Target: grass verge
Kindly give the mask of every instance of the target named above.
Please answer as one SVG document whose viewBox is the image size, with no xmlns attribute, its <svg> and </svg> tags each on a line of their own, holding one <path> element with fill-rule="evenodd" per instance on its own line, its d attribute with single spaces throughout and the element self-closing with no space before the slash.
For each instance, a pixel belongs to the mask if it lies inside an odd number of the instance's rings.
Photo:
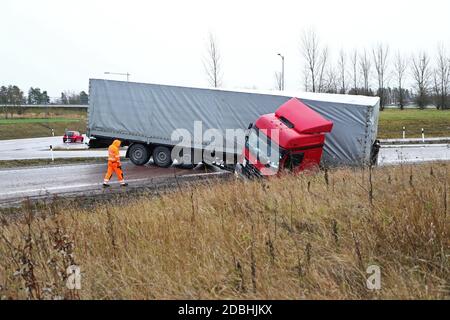
<svg viewBox="0 0 450 320">
<path fill-rule="evenodd" d="M 0 140 L 16 139 L 31 138 L 44 137 L 48 137 L 52 135 L 51 129 L 53 129 L 55 135 L 59 136 L 64 135 L 65 130 L 72 130 L 79 131 L 85 134 L 87 125 L 85 121 L 79 120 L 77 121 L 60 122 L 48 123 L 27 123 L 0 125 Z"/>
<path fill-rule="evenodd" d="M 382 139 L 389 138 L 402 138 L 402 128 L 406 127 L 406 138 L 417 138 L 421 137 L 421 129 L 424 128 L 426 137 L 450 137 L 450 110 L 443 111 L 431 109 L 432 110 L 407 109 L 409 110 L 383 110 L 380 114 L 378 137 Z"/>
<path fill-rule="evenodd" d="M 48 111 L 44 108 L 35 108 L 31 107 L 26 109 L 19 115 L 14 115 L 14 118 L 0 119 L 0 140 L 45 137 L 52 136 L 52 128 L 54 131 L 55 135 L 63 135 L 66 130 L 75 130 L 85 134 L 87 127 L 87 113 L 86 109 L 54 108 L 48 108 Z"/>
<path fill-rule="evenodd" d="M 0 119 L 0 125 L 7 125 L 26 124 L 30 124 L 34 123 L 47 124 L 51 125 L 51 124 L 59 122 L 65 122 L 67 123 L 72 122 L 76 122 L 80 121 L 79 119 L 59 118 L 17 118 L 13 119 Z"/>
<path fill-rule="evenodd" d="M 62 298 L 73 299 L 369 299 L 445 299 L 450 297 L 450 233 L 449 206 L 450 164 L 427 164 L 418 166 L 381 167 L 369 171 L 346 169 L 251 182 L 231 181 L 220 184 L 204 184 L 183 188 L 155 197 L 141 196 L 121 205 L 100 203 L 89 209 L 74 205 L 66 206 L 54 202 L 41 209 L 37 219 L 30 204 L 24 204 L 23 218 L 10 220 L 3 218 L 0 230 L 0 298 L 21 298 L 42 299 Z M 71 291 L 66 288 L 66 269 L 72 265 L 80 266 L 82 274 L 81 291 Z M 381 268 L 381 290 L 371 291 L 366 288 L 367 268 L 374 264 Z"/>
</svg>

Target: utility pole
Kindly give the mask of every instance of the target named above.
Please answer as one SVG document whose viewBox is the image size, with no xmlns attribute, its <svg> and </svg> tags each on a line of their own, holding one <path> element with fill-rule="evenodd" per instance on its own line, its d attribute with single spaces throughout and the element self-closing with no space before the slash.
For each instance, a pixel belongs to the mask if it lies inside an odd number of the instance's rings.
<svg viewBox="0 0 450 320">
<path fill-rule="evenodd" d="M 278 53 L 278 56 L 280 56 L 282 60 L 282 89 L 284 92 L 285 88 L 285 58 L 282 54 Z"/>
<path fill-rule="evenodd" d="M 127 82 L 129 82 L 129 78 L 131 75 L 131 74 L 127 72 L 128 73 L 118 73 L 110 72 L 106 72 L 103 74 L 110 75 L 115 75 L 126 76 L 127 78 Z"/>
</svg>

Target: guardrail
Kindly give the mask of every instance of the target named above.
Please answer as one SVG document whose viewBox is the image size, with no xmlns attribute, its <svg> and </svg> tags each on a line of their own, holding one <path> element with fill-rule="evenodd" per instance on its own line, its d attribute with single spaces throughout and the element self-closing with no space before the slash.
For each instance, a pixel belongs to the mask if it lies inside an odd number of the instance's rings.
<svg viewBox="0 0 450 320">
<path fill-rule="evenodd" d="M 381 144 L 384 145 L 400 145 L 421 144 L 450 144 L 450 137 L 435 137 L 431 138 L 416 138 L 394 139 L 380 139 Z"/>
<path fill-rule="evenodd" d="M 17 108 L 21 107 L 26 108 L 88 108 L 88 105 L 62 105 L 58 104 L 38 105 L 6 105 L 0 104 L 0 108 L 3 107 L 13 107 Z"/>
</svg>

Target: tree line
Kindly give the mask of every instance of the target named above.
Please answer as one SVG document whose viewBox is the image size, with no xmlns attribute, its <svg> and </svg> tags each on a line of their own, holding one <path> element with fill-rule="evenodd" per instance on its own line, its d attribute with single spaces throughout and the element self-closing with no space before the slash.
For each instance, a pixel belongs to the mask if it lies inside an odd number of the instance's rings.
<svg viewBox="0 0 450 320">
<path fill-rule="evenodd" d="M 31 87 L 26 95 L 17 85 L 0 86 L 0 104 L 5 118 L 13 117 L 13 114 L 22 114 L 25 110 L 27 106 L 40 105 L 87 105 L 89 102 L 89 97 L 85 90 L 78 93 L 71 91 L 62 92 L 60 97 L 55 99 L 51 99 L 46 91 L 39 88 L 35 88 Z"/>
<path fill-rule="evenodd" d="M 422 109 L 431 104 L 438 109 L 450 109 L 450 54 L 443 45 L 439 45 L 437 50 L 433 56 L 423 50 L 409 56 L 399 52 L 392 53 L 388 44 L 379 43 L 370 50 L 365 49 L 346 51 L 342 49 L 338 52 L 337 57 L 332 57 L 328 46 L 322 44 L 317 33 L 312 28 L 303 32 L 300 41 L 300 57 L 303 63 L 303 82 L 304 90 L 308 92 L 316 92 L 374 96 L 380 97 L 380 107 L 382 111 L 388 105 L 395 105 L 402 109 L 409 104 L 413 104 Z M 213 87 L 221 87 L 223 73 L 221 65 L 222 61 L 216 36 L 209 34 L 204 65 L 209 84 Z M 275 89 L 282 90 L 282 76 L 280 72 L 275 72 Z"/>
<path fill-rule="evenodd" d="M 73 91 L 66 91 L 62 92 L 60 97 L 51 99 L 46 90 L 43 91 L 39 88 L 30 88 L 27 95 L 16 85 L 0 86 L 0 105 L 44 105 L 48 104 L 53 105 L 85 105 L 89 103 L 89 96 L 84 90 L 78 93 Z"/>
<path fill-rule="evenodd" d="M 14 113 L 22 113 L 21 105 L 25 103 L 26 99 L 22 90 L 18 86 L 12 85 L 6 86 L 0 86 L 0 105 L 2 105 L 2 110 L 6 119 L 9 115 L 12 117 Z"/>
<path fill-rule="evenodd" d="M 380 105 L 382 110 L 387 105 L 394 104 L 403 109 L 406 104 L 415 103 L 420 109 L 432 104 L 439 109 L 450 109 L 450 56 L 443 45 L 439 45 L 435 56 L 431 57 L 427 52 L 423 51 L 414 54 L 409 57 L 398 52 L 392 56 L 389 45 L 380 43 L 373 47 L 370 51 L 366 49 L 347 52 L 340 50 L 337 61 L 333 62 L 330 58 L 328 47 L 320 43 L 319 38 L 315 31 L 310 29 L 303 33 L 301 41 L 301 52 L 305 67 L 304 78 L 305 91 L 376 96 L 380 96 Z M 412 88 L 408 88 L 406 80 L 412 79 Z M 372 88 L 372 79 L 376 80 L 376 85 Z"/>
</svg>

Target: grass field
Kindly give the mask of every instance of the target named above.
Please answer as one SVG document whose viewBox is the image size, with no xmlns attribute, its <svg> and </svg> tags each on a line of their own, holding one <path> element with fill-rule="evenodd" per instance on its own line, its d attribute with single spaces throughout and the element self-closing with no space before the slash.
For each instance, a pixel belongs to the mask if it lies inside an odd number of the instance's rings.
<svg viewBox="0 0 450 320">
<path fill-rule="evenodd" d="M 17 118 L 15 119 L 0 119 L 0 125 L 7 125 L 28 124 L 35 124 L 35 123 L 48 125 L 51 126 L 55 123 L 62 122 L 76 122 L 81 121 L 80 119 L 60 118 Z"/>
<path fill-rule="evenodd" d="M 83 121 L 71 121 L 69 122 L 55 122 L 50 124 L 48 123 L 36 123 L 18 124 L 0 125 L 0 140 L 15 139 L 29 138 L 40 137 L 47 137 L 52 135 L 51 127 L 57 136 L 63 135 L 66 129 L 71 130 L 76 130 L 85 133 L 86 131 L 86 123 Z"/>
<path fill-rule="evenodd" d="M 407 110 L 384 110 L 380 114 L 378 138 L 402 138 L 402 129 L 404 125 L 406 129 L 406 137 L 412 138 L 417 137 L 421 137 L 421 129 L 424 128 L 426 137 L 450 137 L 450 111 L 409 109 Z"/>
<path fill-rule="evenodd" d="M 145 195 L 120 204 L 99 203 L 88 208 L 72 203 L 49 204 L 38 209 L 39 217 L 33 217 L 33 208 L 25 205 L 23 213 L 0 219 L 0 299 L 52 299 L 56 298 L 79 299 L 390 299 L 450 299 L 450 229 L 449 208 L 450 164 L 430 164 L 425 165 L 375 168 L 372 172 L 346 169 L 250 182 L 234 181 L 191 186 L 156 196 Z M 72 265 L 79 266 L 81 273 L 81 290 L 74 292 L 66 288 L 66 269 Z M 381 271 L 381 290 L 371 291 L 366 288 L 367 268 L 373 265 L 379 266 Z"/>
<path fill-rule="evenodd" d="M 19 115 L 14 115 L 14 118 L 0 119 L 0 140 L 42 137 L 52 136 L 52 128 L 56 135 L 63 135 L 66 129 L 79 131 L 82 133 L 86 133 L 87 123 L 86 125 L 87 112 L 85 109 L 53 108 L 47 110 L 43 108 L 27 108 L 23 114 Z"/>
<path fill-rule="evenodd" d="M 26 113 L 32 113 L 41 116 L 48 114 L 59 116 L 68 116 L 85 117 L 87 113 L 87 108 L 64 108 L 50 107 L 46 109 L 47 108 L 40 108 L 28 107 L 30 108 L 26 108 Z"/>
<path fill-rule="evenodd" d="M 0 119 L 0 140 L 5 139 L 15 139 L 22 138 L 43 137 L 51 135 L 51 127 L 55 130 L 55 135 L 60 135 L 64 134 L 65 129 L 75 130 L 85 133 L 87 126 L 87 113 L 86 109 L 71 109 L 57 108 L 48 110 L 37 108 L 28 108 L 24 114 L 19 116 L 17 114 L 14 119 Z M 406 126 L 406 137 L 421 137 L 421 129 L 424 128 L 426 137 L 435 137 L 450 136 L 450 111 L 407 109 L 409 110 L 386 110 L 380 113 L 379 129 L 378 138 L 402 138 L 402 127 Z"/>
</svg>

